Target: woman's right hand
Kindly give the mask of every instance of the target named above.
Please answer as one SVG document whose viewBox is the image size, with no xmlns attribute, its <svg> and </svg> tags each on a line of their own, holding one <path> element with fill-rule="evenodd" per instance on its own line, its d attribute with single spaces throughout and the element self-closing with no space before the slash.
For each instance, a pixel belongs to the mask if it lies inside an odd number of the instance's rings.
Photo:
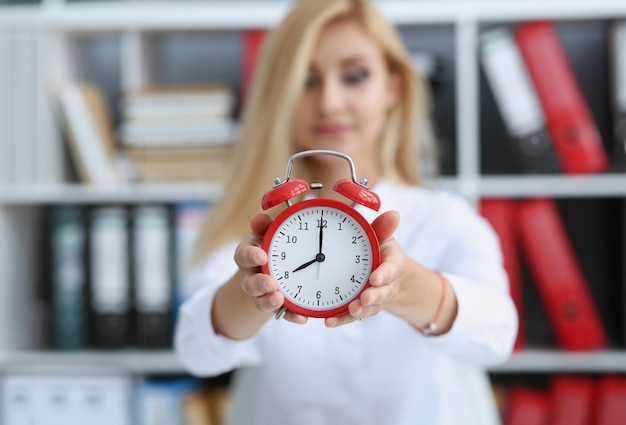
<svg viewBox="0 0 626 425">
<path fill-rule="evenodd" d="M 234 259 L 239 269 L 241 290 L 254 301 L 256 308 L 261 312 L 275 312 L 283 305 L 284 297 L 278 289 L 278 282 L 273 276 L 262 273 L 261 267 L 268 262 L 267 253 L 261 248 L 264 235 L 272 221 L 271 217 L 266 214 L 260 213 L 252 217 L 250 223 L 252 233 L 238 245 L 235 252 Z M 307 322 L 307 317 L 289 312 L 284 315 L 285 319 L 294 323 L 303 324 Z"/>
</svg>

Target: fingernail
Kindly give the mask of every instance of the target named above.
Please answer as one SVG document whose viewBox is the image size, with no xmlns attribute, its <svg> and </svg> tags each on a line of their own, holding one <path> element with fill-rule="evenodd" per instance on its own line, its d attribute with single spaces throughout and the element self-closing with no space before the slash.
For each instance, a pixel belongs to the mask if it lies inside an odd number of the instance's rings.
<svg viewBox="0 0 626 425">
<path fill-rule="evenodd" d="M 273 307 L 277 307 L 278 306 L 278 302 L 275 295 L 271 295 L 269 298 L 270 305 Z"/>
</svg>

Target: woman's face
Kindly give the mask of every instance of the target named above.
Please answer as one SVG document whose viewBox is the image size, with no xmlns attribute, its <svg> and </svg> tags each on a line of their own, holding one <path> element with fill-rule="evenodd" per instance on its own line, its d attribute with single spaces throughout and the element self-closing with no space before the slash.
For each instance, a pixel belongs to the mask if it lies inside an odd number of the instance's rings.
<svg viewBox="0 0 626 425">
<path fill-rule="evenodd" d="M 299 149 L 328 149 L 341 151 L 355 158 L 374 159 L 378 153 L 376 146 L 384 127 L 387 111 L 395 102 L 398 96 L 398 78 L 389 72 L 386 61 L 380 49 L 368 36 L 354 20 L 341 20 L 332 23 L 323 29 L 313 53 L 303 93 L 297 104 L 294 117 L 294 130 L 297 144 Z"/>
</svg>

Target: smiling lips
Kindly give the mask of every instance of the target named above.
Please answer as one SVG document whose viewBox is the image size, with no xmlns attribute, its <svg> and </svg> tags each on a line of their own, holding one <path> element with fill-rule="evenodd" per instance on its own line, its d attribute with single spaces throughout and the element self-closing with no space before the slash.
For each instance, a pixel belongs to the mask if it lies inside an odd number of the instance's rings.
<svg viewBox="0 0 626 425">
<path fill-rule="evenodd" d="M 336 137 L 342 136 L 347 133 L 350 129 L 349 125 L 337 124 L 321 124 L 323 125 L 318 125 L 314 127 L 314 133 L 319 136 Z"/>
</svg>

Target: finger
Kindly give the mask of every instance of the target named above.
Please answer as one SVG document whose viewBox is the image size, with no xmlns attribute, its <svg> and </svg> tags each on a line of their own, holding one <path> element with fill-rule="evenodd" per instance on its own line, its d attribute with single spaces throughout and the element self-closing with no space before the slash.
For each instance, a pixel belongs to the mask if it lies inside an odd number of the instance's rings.
<svg viewBox="0 0 626 425">
<path fill-rule="evenodd" d="M 378 287 L 388 284 L 398 279 L 404 270 L 406 262 L 406 257 L 400 245 L 392 238 L 381 244 L 381 262 L 377 268 L 371 273 L 369 281 L 370 285 Z"/>
<path fill-rule="evenodd" d="M 250 222 L 250 226 L 253 233 L 254 234 L 259 237 L 262 238 L 272 221 L 271 217 L 269 215 L 262 213 L 257 213 L 251 218 Z"/>
<path fill-rule="evenodd" d="M 394 283 L 386 285 L 383 285 L 379 287 L 370 287 L 363 291 L 359 299 L 360 305 L 364 308 L 375 306 L 380 306 L 384 305 L 394 298 L 398 290 L 398 285 Z M 362 312 L 356 311 L 356 315 L 362 315 Z"/>
<path fill-rule="evenodd" d="M 390 238 L 397 228 L 399 224 L 400 220 L 400 214 L 396 211 L 387 211 L 379 216 L 372 222 L 372 226 L 377 236 L 381 243 Z"/>
<path fill-rule="evenodd" d="M 284 298 L 282 294 L 278 291 L 275 291 L 268 294 L 254 298 L 255 305 L 258 310 L 264 312 L 273 312 L 283 304 Z"/>
<path fill-rule="evenodd" d="M 247 239 L 238 245 L 235 251 L 234 259 L 239 268 L 244 269 L 251 269 L 259 267 L 267 263 L 268 259 L 267 254 L 263 249 L 255 245 L 251 239 Z"/>
<path fill-rule="evenodd" d="M 358 299 L 351 302 L 348 307 L 348 312 L 342 315 L 331 317 L 325 319 L 325 326 L 330 327 L 336 327 L 341 326 L 376 315 L 382 310 L 382 307 L 378 305 L 364 307 L 359 299 Z"/>
<path fill-rule="evenodd" d="M 272 293 L 278 290 L 276 279 L 269 275 L 258 273 L 255 273 L 244 275 L 241 284 L 242 289 L 245 294 L 252 297 L 257 297 Z"/>
<path fill-rule="evenodd" d="M 369 306 L 363 305 L 360 299 L 358 299 L 351 302 L 349 306 L 348 313 L 351 316 L 356 320 L 359 318 L 365 319 L 373 316 L 379 313 L 382 309 L 382 305 L 376 304 Z"/>
<path fill-rule="evenodd" d="M 287 311 L 284 316 L 284 319 L 290 322 L 298 324 L 303 325 L 307 323 L 308 319 L 307 317 L 290 311 Z"/>
<path fill-rule="evenodd" d="M 357 320 L 357 318 L 353 316 L 348 313 L 339 316 L 331 317 L 325 319 L 325 326 L 332 328 L 345 325 L 353 322 Z"/>
</svg>

